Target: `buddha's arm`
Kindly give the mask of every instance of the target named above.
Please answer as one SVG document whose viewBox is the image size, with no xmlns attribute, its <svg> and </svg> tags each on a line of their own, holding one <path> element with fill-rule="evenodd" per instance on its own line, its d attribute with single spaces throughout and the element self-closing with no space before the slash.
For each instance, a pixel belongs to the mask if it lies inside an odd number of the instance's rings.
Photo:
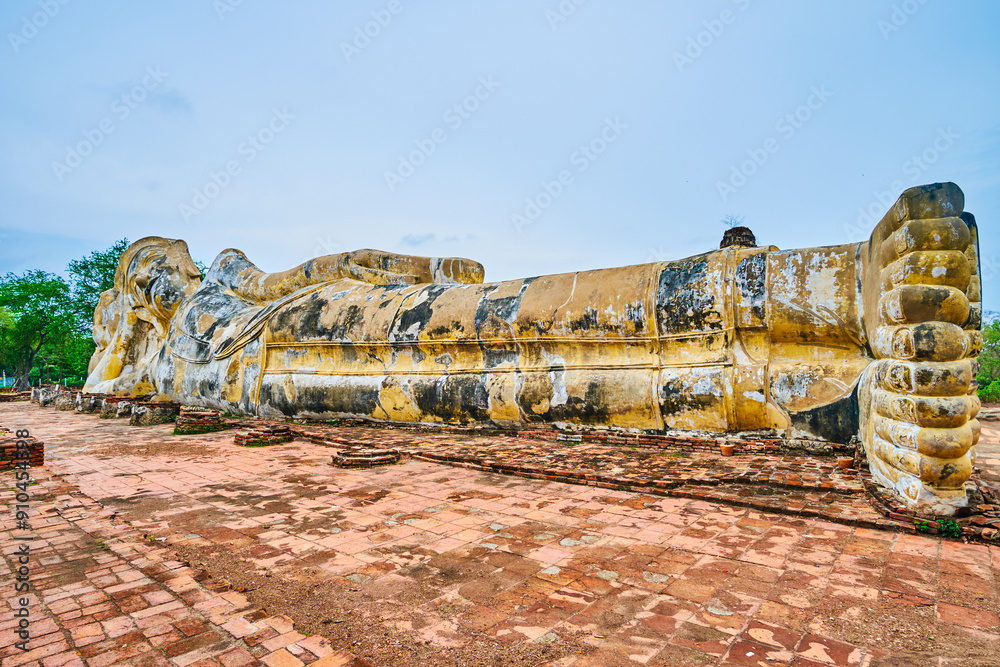
<svg viewBox="0 0 1000 667">
<path fill-rule="evenodd" d="M 404 255 L 368 249 L 319 257 L 283 272 L 267 273 L 256 267 L 238 250 L 226 250 L 217 260 L 213 268 L 214 278 L 227 286 L 243 298 L 258 303 L 268 303 L 307 286 L 347 278 L 374 285 L 388 285 L 430 283 L 459 284 L 477 284 L 483 282 L 484 268 L 477 262 L 462 258 L 433 258 Z"/>
<path fill-rule="evenodd" d="M 348 272 L 348 276 L 366 282 L 376 284 L 393 284 L 404 283 L 481 284 L 484 278 L 484 267 L 479 263 L 468 259 L 451 257 L 439 258 L 405 255 L 370 249 L 364 249 L 331 257 L 339 258 L 339 264 Z"/>
</svg>

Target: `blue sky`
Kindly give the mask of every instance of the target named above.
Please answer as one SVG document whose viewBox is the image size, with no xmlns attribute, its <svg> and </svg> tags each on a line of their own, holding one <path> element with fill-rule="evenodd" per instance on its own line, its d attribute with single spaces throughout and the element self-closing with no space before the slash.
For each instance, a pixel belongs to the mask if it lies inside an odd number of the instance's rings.
<svg viewBox="0 0 1000 667">
<path fill-rule="evenodd" d="M 187 240 L 196 259 L 209 263 L 223 248 L 238 247 L 265 270 L 283 270 L 319 254 L 371 247 L 414 254 L 467 256 L 484 263 L 489 280 L 680 258 L 717 247 L 726 214 L 742 215 L 761 243 L 789 248 L 861 241 L 872 227 L 865 212 L 884 210 L 906 186 L 949 180 L 959 183 L 982 228 L 985 306 L 999 311 L 1000 244 L 994 232 L 1000 212 L 1000 3 L 993 1 L 879 0 L 809 3 L 718 0 L 695 2 L 580 0 L 277 2 L 258 0 L 179 0 L 168 3 L 65 0 L 7 0 L 0 13 L 4 44 L 0 46 L 0 271 L 63 270 L 67 261 L 125 238 L 159 235 Z"/>
</svg>

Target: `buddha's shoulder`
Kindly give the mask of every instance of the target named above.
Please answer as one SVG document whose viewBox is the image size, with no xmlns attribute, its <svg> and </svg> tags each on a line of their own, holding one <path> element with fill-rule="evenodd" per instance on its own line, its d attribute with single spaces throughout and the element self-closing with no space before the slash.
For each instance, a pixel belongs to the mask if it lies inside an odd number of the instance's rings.
<svg viewBox="0 0 1000 667">
<path fill-rule="evenodd" d="M 217 255 L 205 277 L 205 282 L 232 286 L 238 282 L 241 274 L 245 274 L 248 270 L 257 271 L 257 267 L 253 264 L 241 250 L 230 248 L 221 252 Z"/>
</svg>

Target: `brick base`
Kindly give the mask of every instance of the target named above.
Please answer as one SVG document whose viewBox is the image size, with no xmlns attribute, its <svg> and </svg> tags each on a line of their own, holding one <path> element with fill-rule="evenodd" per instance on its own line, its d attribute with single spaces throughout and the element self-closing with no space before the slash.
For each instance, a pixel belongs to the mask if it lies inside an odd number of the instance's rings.
<svg viewBox="0 0 1000 667">
<path fill-rule="evenodd" d="M 19 459 L 17 455 L 18 451 L 17 443 L 18 439 L 12 431 L 0 430 L 0 470 L 7 470 L 15 467 Z M 28 461 L 30 467 L 39 467 L 44 465 L 44 443 L 30 436 L 22 439 L 28 443 L 29 456 Z"/>
</svg>

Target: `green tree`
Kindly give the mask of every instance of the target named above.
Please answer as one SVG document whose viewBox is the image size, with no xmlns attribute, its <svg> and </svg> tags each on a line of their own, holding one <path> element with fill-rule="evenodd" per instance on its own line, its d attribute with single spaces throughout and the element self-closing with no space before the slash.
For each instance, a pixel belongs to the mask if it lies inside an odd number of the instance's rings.
<svg viewBox="0 0 1000 667">
<path fill-rule="evenodd" d="M 15 375 L 14 389 L 22 390 L 27 388 L 29 375 L 39 353 L 44 346 L 59 346 L 65 344 L 66 339 L 78 333 L 78 319 L 68 283 L 60 277 L 43 271 L 27 271 L 19 276 L 9 272 L 0 282 L 0 305 L 9 315 L 9 325 L 0 329 L 0 346 L 3 350 L 3 355 L 13 367 Z"/>
<path fill-rule="evenodd" d="M 983 349 L 978 358 L 979 366 L 977 381 L 979 386 L 978 393 L 981 400 L 985 402 L 1000 402 L 1000 319 L 990 318 L 989 324 L 984 324 L 982 328 L 983 340 Z"/>
<path fill-rule="evenodd" d="M 102 293 L 114 287 L 114 280 L 121 254 L 129 247 L 129 240 L 123 237 L 106 250 L 93 252 L 79 259 L 71 260 L 66 267 L 70 278 L 70 291 L 75 319 L 75 330 L 73 335 L 57 341 L 43 349 L 42 353 L 47 363 L 47 367 L 37 369 L 40 377 L 50 377 L 50 373 L 57 373 L 60 381 L 70 385 L 83 384 L 86 380 L 89 361 L 96 347 L 92 337 L 94 313 Z"/>
<path fill-rule="evenodd" d="M 95 348 L 92 333 L 94 313 L 102 293 L 112 288 L 120 257 L 129 245 L 128 239 L 121 239 L 105 250 L 92 252 L 82 258 L 70 261 L 67 266 L 68 282 L 57 276 L 40 271 L 30 271 L 20 276 L 9 274 L 0 280 L 0 364 L 6 369 L 12 369 L 16 380 L 15 387 L 26 388 L 30 378 L 56 380 L 66 384 L 82 384 L 86 379 L 89 362 Z M 204 274 L 205 266 L 196 263 Z"/>
<path fill-rule="evenodd" d="M 4 343 L 8 330 L 14 325 L 14 320 L 7 309 L 0 306 L 0 368 L 8 375 L 13 378 L 13 369 L 8 348 Z"/>
<path fill-rule="evenodd" d="M 68 385 L 83 385 L 87 379 L 89 363 L 96 346 L 91 335 L 85 337 L 74 336 L 67 340 L 60 352 L 61 358 L 65 360 L 66 370 L 63 382 Z"/>
<path fill-rule="evenodd" d="M 80 259 L 70 261 L 67 266 L 67 271 L 70 275 L 72 296 L 81 321 L 81 328 L 89 329 L 92 325 L 95 310 L 101 294 L 105 291 L 114 287 L 114 279 L 120 257 L 129 244 L 127 238 L 123 238 L 104 251 L 95 251 Z"/>
</svg>

